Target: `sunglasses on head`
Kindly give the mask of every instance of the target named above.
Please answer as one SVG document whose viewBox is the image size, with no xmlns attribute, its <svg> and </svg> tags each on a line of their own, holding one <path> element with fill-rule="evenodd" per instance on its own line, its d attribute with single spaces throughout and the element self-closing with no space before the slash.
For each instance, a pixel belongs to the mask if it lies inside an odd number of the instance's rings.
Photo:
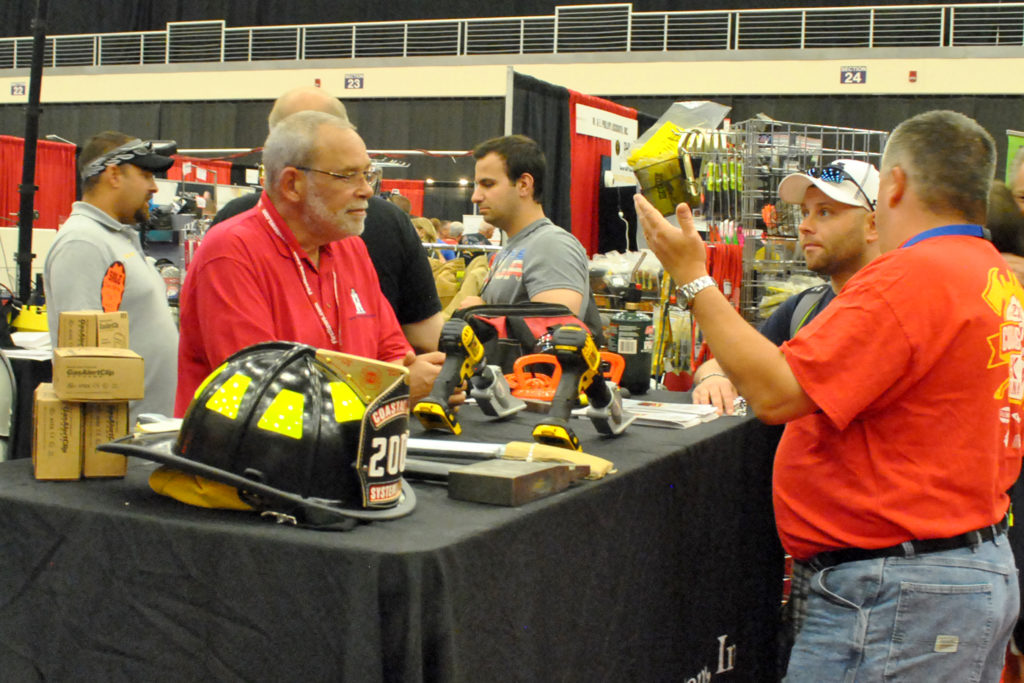
<svg viewBox="0 0 1024 683">
<path fill-rule="evenodd" d="M 807 169 L 801 172 L 811 177 L 835 184 L 840 184 L 845 181 L 851 181 L 867 202 L 873 212 L 875 209 L 875 201 L 871 200 L 858 181 L 848 172 L 840 166 L 836 165 L 831 165 L 827 166 Z"/>
<path fill-rule="evenodd" d="M 113 149 L 96 158 L 83 168 L 82 178 L 87 179 L 104 171 L 107 167 L 121 164 L 138 157 L 146 156 L 153 153 L 153 143 L 136 138 Z"/>
</svg>

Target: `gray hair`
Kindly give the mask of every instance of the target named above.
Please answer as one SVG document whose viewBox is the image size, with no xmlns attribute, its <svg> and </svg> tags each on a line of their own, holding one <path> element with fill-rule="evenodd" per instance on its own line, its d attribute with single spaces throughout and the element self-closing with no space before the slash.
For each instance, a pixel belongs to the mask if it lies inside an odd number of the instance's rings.
<svg viewBox="0 0 1024 683">
<path fill-rule="evenodd" d="M 882 168 L 883 175 L 897 165 L 906 173 L 908 185 L 927 209 L 938 214 L 958 214 L 973 223 L 985 224 L 988 193 L 995 169 L 996 152 L 994 140 L 988 132 L 973 119 L 957 112 L 946 110 L 935 110 L 916 115 L 898 125 L 889 138 L 883 155 Z"/>
<path fill-rule="evenodd" d="M 462 222 L 454 221 L 449 224 L 448 229 L 451 237 L 458 237 L 462 235 L 464 231 L 464 226 Z"/>
<path fill-rule="evenodd" d="M 315 158 L 319 139 L 318 133 L 322 127 L 328 126 L 341 130 L 356 130 L 350 121 L 318 111 L 302 111 L 286 117 L 273 127 L 264 144 L 263 153 L 263 162 L 268 190 L 275 188 L 285 167 L 309 166 Z"/>
</svg>

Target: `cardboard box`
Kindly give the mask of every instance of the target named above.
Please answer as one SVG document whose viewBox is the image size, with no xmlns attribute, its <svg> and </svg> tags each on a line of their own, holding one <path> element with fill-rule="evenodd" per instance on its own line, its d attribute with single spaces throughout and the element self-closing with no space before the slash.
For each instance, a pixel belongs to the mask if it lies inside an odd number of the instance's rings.
<svg viewBox="0 0 1024 683">
<path fill-rule="evenodd" d="M 85 402 L 139 400 L 144 396 L 144 363 L 142 357 L 129 349 L 88 347 L 55 348 L 53 362 L 53 383 L 55 392 L 61 400 Z"/>
<path fill-rule="evenodd" d="M 34 393 L 32 456 L 36 479 L 51 480 L 79 479 L 82 471 L 82 404 L 61 401 L 57 396 L 51 383 L 42 383 L 37 386 Z"/>
<path fill-rule="evenodd" d="M 58 335 L 58 347 L 76 347 L 129 348 L 129 324 L 127 311 L 106 312 L 90 310 L 88 311 L 68 311 L 60 313 Z"/>
<path fill-rule="evenodd" d="M 129 431 L 128 423 L 129 413 L 127 401 L 114 403 L 91 403 L 83 404 L 83 458 L 82 471 L 84 477 L 125 477 L 128 459 L 122 455 L 97 450 L 97 446 L 128 435 Z"/>
</svg>

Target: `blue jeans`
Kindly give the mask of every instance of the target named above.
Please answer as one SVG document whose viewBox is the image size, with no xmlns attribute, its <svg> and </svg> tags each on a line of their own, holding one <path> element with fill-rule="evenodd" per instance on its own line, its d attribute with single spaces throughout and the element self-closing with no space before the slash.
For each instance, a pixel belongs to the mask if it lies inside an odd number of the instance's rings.
<svg viewBox="0 0 1024 683">
<path fill-rule="evenodd" d="M 1014 560 L 1005 534 L 971 547 L 906 557 L 873 559 L 843 563 L 817 572 L 811 578 L 806 620 L 796 637 L 785 680 L 790 683 L 811 682 L 899 681 L 918 682 L 999 682 L 1006 645 L 1019 611 L 1019 590 Z"/>
</svg>

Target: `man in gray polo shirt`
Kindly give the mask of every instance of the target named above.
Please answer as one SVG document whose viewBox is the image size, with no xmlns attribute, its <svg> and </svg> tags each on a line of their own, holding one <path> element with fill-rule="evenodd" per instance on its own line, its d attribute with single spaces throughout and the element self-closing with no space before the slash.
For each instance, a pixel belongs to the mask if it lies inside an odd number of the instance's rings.
<svg viewBox="0 0 1024 683">
<path fill-rule="evenodd" d="M 489 304 L 506 304 L 530 301 L 563 304 L 588 325 L 597 337 L 600 333 L 600 317 L 590 291 L 588 258 L 582 244 L 569 232 L 552 223 L 544 214 L 541 198 L 546 162 L 543 152 L 534 140 L 521 135 L 512 135 L 484 141 L 474 149 L 476 186 L 472 198 L 484 220 L 504 231 L 508 237 L 507 245 L 496 255 L 479 297 L 467 297 L 462 306 Z"/>
<path fill-rule="evenodd" d="M 173 163 L 172 159 L 154 152 L 153 145 L 119 132 L 107 131 L 91 138 L 85 145 L 79 157 L 83 199 L 73 204 L 71 215 L 61 227 L 45 261 L 44 276 L 49 332 L 56 347 L 60 312 L 72 310 L 103 310 L 101 287 L 108 269 L 118 261 L 124 268 L 124 284 L 118 309 L 129 313 L 130 347 L 145 361 L 145 398 L 131 404 L 131 421 L 142 411 L 172 415 L 177 377 L 177 329 L 167 302 L 164 281 L 143 252 L 135 225 L 148 219 L 150 199 L 157 189 L 153 179 L 154 172 L 167 170 Z"/>
</svg>

